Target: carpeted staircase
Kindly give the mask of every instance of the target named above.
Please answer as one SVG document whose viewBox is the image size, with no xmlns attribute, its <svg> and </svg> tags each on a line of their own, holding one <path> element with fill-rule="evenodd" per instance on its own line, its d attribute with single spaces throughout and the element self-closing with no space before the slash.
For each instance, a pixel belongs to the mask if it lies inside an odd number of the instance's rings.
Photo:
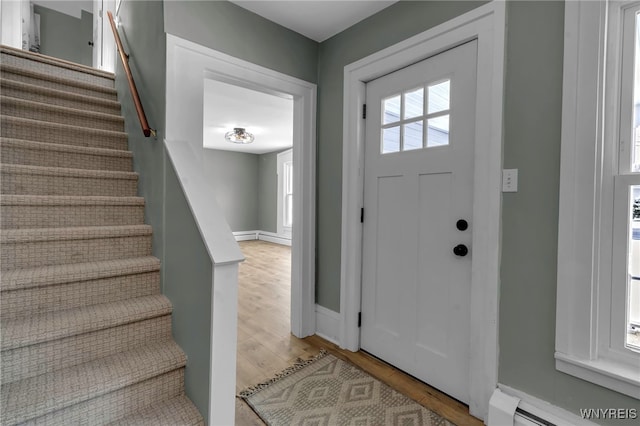
<svg viewBox="0 0 640 426">
<path fill-rule="evenodd" d="M 127 149 L 127 136 L 117 100 L 113 75 L 52 58 L 2 47 L 0 61 L 0 186 L 0 245 L 1 394 L 0 421 L 2 425 L 26 424 L 69 425 L 73 424 L 182 425 L 204 424 L 202 417 L 184 393 L 185 354 L 171 338 L 171 302 L 160 293 L 160 261 L 151 255 L 151 227 L 144 224 L 144 199 L 136 196 L 138 175 L 132 171 L 132 154 Z"/>
</svg>

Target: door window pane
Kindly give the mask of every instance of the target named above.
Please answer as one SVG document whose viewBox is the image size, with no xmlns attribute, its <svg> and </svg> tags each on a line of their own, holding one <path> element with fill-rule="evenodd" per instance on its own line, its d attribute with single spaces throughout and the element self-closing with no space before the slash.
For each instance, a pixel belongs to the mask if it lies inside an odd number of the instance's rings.
<svg viewBox="0 0 640 426">
<path fill-rule="evenodd" d="M 428 89 L 428 114 L 436 113 L 442 111 L 448 110 L 450 107 L 450 79 L 441 83 L 429 86 Z"/>
<path fill-rule="evenodd" d="M 404 96 L 404 119 L 409 119 L 421 116 L 423 115 L 424 95 L 424 91 L 423 87 L 413 91 L 406 92 Z"/>
<path fill-rule="evenodd" d="M 432 147 L 448 145 L 449 143 L 449 115 L 442 116 L 436 117 L 427 120 L 427 147 Z"/>
<path fill-rule="evenodd" d="M 400 152 L 400 126 L 396 126 L 389 128 L 383 129 L 383 133 L 382 152 L 383 154 L 387 153 Z"/>
<path fill-rule="evenodd" d="M 383 101 L 383 124 L 398 122 L 400 119 L 400 110 L 401 96 L 397 95 L 392 97 L 388 98 Z"/>
<path fill-rule="evenodd" d="M 403 145 L 403 151 L 414 150 L 423 148 L 423 122 L 421 119 L 420 121 L 409 123 L 404 126 Z"/>
</svg>

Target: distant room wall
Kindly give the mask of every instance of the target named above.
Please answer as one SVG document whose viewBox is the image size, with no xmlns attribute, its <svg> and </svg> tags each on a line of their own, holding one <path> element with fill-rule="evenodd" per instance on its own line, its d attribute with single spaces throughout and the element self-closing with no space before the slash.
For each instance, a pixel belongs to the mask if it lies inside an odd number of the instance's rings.
<svg viewBox="0 0 640 426">
<path fill-rule="evenodd" d="M 92 47 L 88 44 L 93 38 L 93 14 L 83 10 L 81 19 L 76 18 L 39 5 L 34 5 L 34 12 L 40 15 L 40 53 L 77 63 L 90 66 L 92 65 Z"/>
<path fill-rule="evenodd" d="M 259 157 L 258 208 L 259 230 L 273 233 L 277 233 L 277 158 L 278 152 L 274 152 L 260 155 Z"/>
<path fill-rule="evenodd" d="M 231 230 L 235 232 L 257 230 L 258 226 L 258 155 L 221 150 L 205 149 L 203 151 L 209 171 L 214 178 L 215 193 L 211 196 L 215 196 L 221 209 L 224 213 Z"/>
</svg>

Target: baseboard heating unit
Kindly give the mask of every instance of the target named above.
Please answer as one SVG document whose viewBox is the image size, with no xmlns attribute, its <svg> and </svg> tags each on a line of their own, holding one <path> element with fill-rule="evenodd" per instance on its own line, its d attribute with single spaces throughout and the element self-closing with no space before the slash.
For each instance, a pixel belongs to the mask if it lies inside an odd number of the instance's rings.
<svg viewBox="0 0 640 426">
<path fill-rule="evenodd" d="M 489 410 L 487 424 L 489 426 L 596 426 L 592 422 L 585 420 L 578 416 L 568 411 L 514 389 L 508 387 L 504 385 L 500 385 L 494 392 L 489 403 Z"/>
</svg>

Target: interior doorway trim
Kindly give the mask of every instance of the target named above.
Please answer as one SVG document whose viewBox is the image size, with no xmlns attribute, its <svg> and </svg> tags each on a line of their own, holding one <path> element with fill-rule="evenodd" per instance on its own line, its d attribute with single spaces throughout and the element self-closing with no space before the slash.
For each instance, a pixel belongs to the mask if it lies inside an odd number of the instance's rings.
<svg viewBox="0 0 640 426">
<path fill-rule="evenodd" d="M 473 247 L 471 296 L 470 347 L 472 351 L 469 382 L 470 413 L 479 418 L 486 419 L 490 397 L 497 385 L 498 344 L 498 315 L 501 203 L 503 92 L 505 37 L 505 2 L 493 1 L 440 25 L 346 66 L 344 72 L 342 231 L 341 254 L 340 347 L 356 352 L 360 347 L 360 333 L 357 320 L 361 304 L 362 228 L 360 213 L 363 203 L 364 182 L 363 178 L 365 121 L 362 117 L 367 82 L 474 39 L 478 40 L 475 148 L 474 155 Z"/>
<path fill-rule="evenodd" d="M 296 165 L 293 169 L 294 176 L 293 189 L 295 194 L 302 194 L 293 198 L 293 214 L 295 218 L 292 235 L 291 308 L 291 332 L 298 337 L 305 337 L 315 333 L 316 318 L 315 309 L 315 275 L 316 169 L 316 104 L 317 88 L 315 84 L 284 74 L 168 34 L 167 41 L 168 60 L 167 91 L 177 94 L 175 100 L 184 91 L 179 85 L 169 83 L 175 81 L 174 72 L 173 53 L 178 47 L 192 55 L 194 67 L 202 67 L 201 79 L 212 79 L 267 93 L 293 98 L 293 160 Z M 188 123 L 190 119 L 198 119 L 199 126 L 186 126 L 186 132 L 194 131 L 193 140 L 202 140 L 202 98 L 181 100 L 191 108 L 178 108 L 172 122 Z M 175 134 L 167 127 L 167 138 L 185 138 L 184 134 Z"/>
</svg>

